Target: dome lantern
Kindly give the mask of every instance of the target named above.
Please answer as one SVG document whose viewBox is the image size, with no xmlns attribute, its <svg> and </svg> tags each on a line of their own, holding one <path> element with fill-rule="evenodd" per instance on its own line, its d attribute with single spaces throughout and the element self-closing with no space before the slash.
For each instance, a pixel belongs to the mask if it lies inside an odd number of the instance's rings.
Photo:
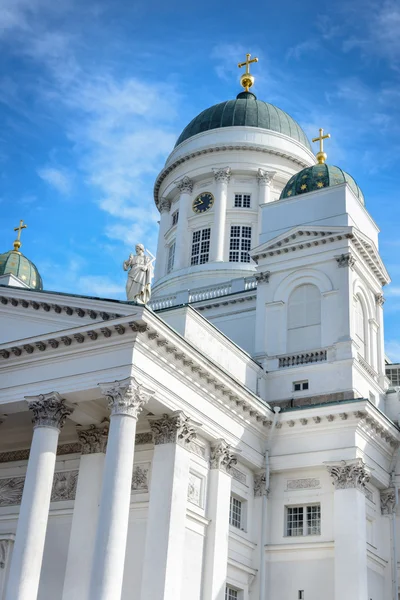
<svg viewBox="0 0 400 600">
<path fill-rule="evenodd" d="M 28 227 L 21 219 L 18 227 L 14 228 L 14 231 L 18 231 L 17 238 L 13 243 L 14 249 L 0 255 L 0 277 L 6 275 L 12 275 L 18 279 L 30 289 L 39 290 L 43 289 L 42 279 L 36 266 L 26 257 L 20 252 L 21 245 L 21 231 Z"/>
</svg>

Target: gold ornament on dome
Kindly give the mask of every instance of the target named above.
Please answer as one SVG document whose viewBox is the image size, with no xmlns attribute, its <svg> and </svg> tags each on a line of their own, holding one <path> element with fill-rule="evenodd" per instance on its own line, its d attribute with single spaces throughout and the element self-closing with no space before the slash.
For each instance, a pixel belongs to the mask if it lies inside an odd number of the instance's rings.
<svg viewBox="0 0 400 600">
<path fill-rule="evenodd" d="M 14 231 L 18 231 L 17 238 L 13 243 L 15 252 L 19 252 L 19 248 L 21 247 L 21 242 L 20 240 L 22 229 L 28 228 L 26 224 L 24 224 L 23 220 L 20 220 L 20 223 L 18 227 L 14 228 Z"/>
<path fill-rule="evenodd" d="M 317 160 L 319 164 L 324 164 L 327 158 L 327 154 L 324 152 L 323 145 L 323 140 L 330 138 L 332 136 L 329 134 L 325 134 L 324 136 L 324 131 L 321 127 L 319 130 L 320 136 L 312 139 L 312 142 L 318 142 L 319 140 L 320 145 L 320 149 L 319 151 L 316 155 Z"/>
<path fill-rule="evenodd" d="M 250 73 L 249 68 L 250 64 L 258 62 L 258 58 L 256 57 L 250 60 L 251 54 L 247 53 L 246 56 L 246 61 L 238 64 L 238 68 L 246 67 L 245 73 L 240 77 L 240 83 L 247 93 L 252 86 L 253 86 L 254 82 L 254 76 Z"/>
</svg>

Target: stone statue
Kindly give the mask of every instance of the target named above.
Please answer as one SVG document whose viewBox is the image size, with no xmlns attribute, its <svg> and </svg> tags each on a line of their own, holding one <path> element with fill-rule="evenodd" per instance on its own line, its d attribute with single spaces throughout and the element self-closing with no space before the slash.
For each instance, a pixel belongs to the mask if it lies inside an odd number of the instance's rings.
<svg viewBox="0 0 400 600">
<path fill-rule="evenodd" d="M 135 248 L 136 250 L 136 255 L 130 254 L 128 260 L 124 261 L 123 268 L 125 271 L 129 271 L 126 286 L 127 301 L 136 302 L 142 304 L 147 304 L 151 296 L 151 282 L 153 275 L 153 264 L 155 257 L 148 251 L 146 256 L 143 244 L 137 244 Z"/>
</svg>

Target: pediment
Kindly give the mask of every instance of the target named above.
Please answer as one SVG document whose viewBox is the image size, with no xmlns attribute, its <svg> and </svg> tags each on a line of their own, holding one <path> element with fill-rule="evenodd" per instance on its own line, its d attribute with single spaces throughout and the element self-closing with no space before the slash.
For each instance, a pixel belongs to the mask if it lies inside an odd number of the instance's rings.
<svg viewBox="0 0 400 600">
<path fill-rule="evenodd" d="M 39 292 L 6 286 L 0 286 L 0 343 L 15 341 L 44 334 L 60 331 L 95 322 L 101 322 L 136 313 L 136 306 L 116 301 L 45 292 Z"/>
<path fill-rule="evenodd" d="M 291 229 L 255 248 L 251 252 L 252 259 L 257 262 L 259 259 L 303 249 L 324 244 L 345 238 L 351 239 L 353 236 L 353 227 L 303 227 L 299 226 Z"/>
</svg>

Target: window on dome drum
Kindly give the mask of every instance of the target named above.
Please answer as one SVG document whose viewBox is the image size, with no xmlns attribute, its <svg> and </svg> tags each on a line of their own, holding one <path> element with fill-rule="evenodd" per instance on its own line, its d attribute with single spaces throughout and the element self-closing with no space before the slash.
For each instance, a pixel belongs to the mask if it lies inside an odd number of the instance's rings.
<svg viewBox="0 0 400 600">
<path fill-rule="evenodd" d="M 176 210 L 172 215 L 172 226 L 174 226 L 178 223 L 179 215 L 179 210 Z"/>
<path fill-rule="evenodd" d="M 288 328 L 287 351 L 292 352 L 319 349 L 321 343 L 321 295 L 319 290 L 315 285 L 309 284 L 303 284 L 293 290 L 289 298 L 288 305 Z"/>
<path fill-rule="evenodd" d="M 238 600 L 239 598 L 238 591 L 229 586 L 226 586 L 225 593 L 225 600 Z"/>
<path fill-rule="evenodd" d="M 295 392 L 308 390 L 309 388 L 309 384 L 308 380 L 304 380 L 304 381 L 293 382 L 293 391 Z"/>
<path fill-rule="evenodd" d="M 242 501 L 235 497 L 231 495 L 230 502 L 230 508 L 229 521 L 230 525 L 240 529 L 242 528 Z"/>
<path fill-rule="evenodd" d="M 320 504 L 311 504 L 313 505 L 299 506 L 294 506 L 286 507 L 286 536 L 291 537 L 297 537 L 313 535 L 321 535 L 321 511 Z"/>
<path fill-rule="evenodd" d="M 193 232 L 192 244 L 191 261 L 191 265 L 195 265 L 207 263 L 209 261 L 210 239 L 211 228 L 206 228 L 206 229 L 198 230 Z"/>
<path fill-rule="evenodd" d="M 249 253 L 251 246 L 251 236 L 252 230 L 251 226 L 231 225 L 230 237 L 229 258 L 229 262 L 243 262 L 250 263 L 250 257 Z"/>
<path fill-rule="evenodd" d="M 251 206 L 251 194 L 235 194 L 234 201 L 234 207 L 246 208 L 250 208 Z"/>
<path fill-rule="evenodd" d="M 400 366 L 398 365 L 394 366 L 390 365 L 386 367 L 386 375 L 389 379 L 392 387 L 396 387 L 400 386 Z"/>
<path fill-rule="evenodd" d="M 176 245 L 175 241 L 169 246 L 168 251 L 167 271 L 167 273 L 169 273 L 173 270 L 175 253 L 175 249 Z"/>
</svg>

